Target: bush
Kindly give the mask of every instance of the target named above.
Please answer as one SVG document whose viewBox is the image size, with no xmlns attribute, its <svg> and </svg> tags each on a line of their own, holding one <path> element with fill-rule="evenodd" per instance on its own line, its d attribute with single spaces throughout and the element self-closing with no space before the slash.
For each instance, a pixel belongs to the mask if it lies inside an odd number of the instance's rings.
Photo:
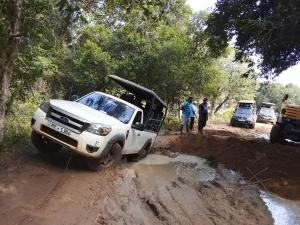
<svg viewBox="0 0 300 225">
<path fill-rule="evenodd" d="M 26 98 L 26 101 L 20 100 L 16 101 L 12 104 L 8 113 L 7 114 L 5 122 L 4 144 L 4 148 L 8 148 L 16 144 L 24 144 L 28 143 L 30 139 L 31 129 L 31 119 L 35 110 L 36 110 L 40 102 L 45 99 L 49 99 L 49 94 L 46 92 L 39 92 L 35 91 L 35 92 Z"/>
<path fill-rule="evenodd" d="M 225 111 L 226 112 L 216 114 L 212 116 L 209 118 L 210 122 L 215 123 L 229 123 L 230 120 L 233 115 L 234 111 L 234 108 L 230 108 Z"/>
<path fill-rule="evenodd" d="M 15 104 L 11 112 L 6 116 L 5 127 L 5 132 L 4 141 L 5 147 L 8 147 L 17 143 L 26 143 L 29 141 L 31 130 L 30 124 L 31 122 L 31 118 L 33 114 L 37 107 L 37 105 L 26 102 L 27 103 L 19 103 L 19 102 Z"/>
<path fill-rule="evenodd" d="M 181 122 L 179 118 L 174 116 L 170 116 L 168 115 L 165 120 L 163 124 L 162 129 L 174 130 L 178 130 L 180 127 Z"/>
</svg>

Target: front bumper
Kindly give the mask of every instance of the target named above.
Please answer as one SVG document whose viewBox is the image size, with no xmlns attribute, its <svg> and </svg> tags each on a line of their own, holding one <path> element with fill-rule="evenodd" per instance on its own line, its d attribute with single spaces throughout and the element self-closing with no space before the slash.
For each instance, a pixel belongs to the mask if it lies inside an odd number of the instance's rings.
<svg viewBox="0 0 300 225">
<path fill-rule="evenodd" d="M 242 121 L 238 119 L 232 118 L 231 121 L 232 125 L 237 126 L 250 126 L 254 123 L 252 121 L 244 120 Z"/>
<path fill-rule="evenodd" d="M 271 118 L 267 118 L 259 116 L 257 118 L 257 122 L 266 123 L 275 123 L 275 119 Z"/>
<path fill-rule="evenodd" d="M 66 135 L 59 132 L 49 127 L 48 122 L 46 118 L 46 113 L 39 109 L 35 113 L 32 119 L 32 129 L 44 137 L 51 140 L 80 154 L 89 157 L 97 158 L 101 156 L 101 153 L 105 150 L 107 145 L 109 142 L 109 136 L 100 136 L 84 131 L 81 133 L 76 133 L 71 131 Z"/>
</svg>

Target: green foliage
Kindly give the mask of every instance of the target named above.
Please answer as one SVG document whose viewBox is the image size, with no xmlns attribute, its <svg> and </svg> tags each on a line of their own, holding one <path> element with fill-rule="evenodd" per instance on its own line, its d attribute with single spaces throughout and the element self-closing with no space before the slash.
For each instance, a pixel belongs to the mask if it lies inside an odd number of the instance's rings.
<svg viewBox="0 0 300 225">
<path fill-rule="evenodd" d="M 173 130 L 178 130 L 180 128 L 181 122 L 179 118 L 171 115 L 168 115 L 165 120 L 163 124 L 162 129 Z"/>
<path fill-rule="evenodd" d="M 241 76 L 248 70 L 247 64 L 242 64 L 234 61 L 234 55 L 232 50 L 227 57 L 222 57 L 215 60 L 213 62 L 208 68 L 204 88 L 201 92 L 206 96 L 208 96 L 211 103 L 211 107 L 212 113 L 217 113 L 223 107 L 231 107 L 235 105 L 239 100 L 246 99 L 253 99 L 255 95 L 257 87 L 257 83 L 255 79 L 255 74 L 251 75 L 254 77 L 245 77 Z"/>
<path fill-rule="evenodd" d="M 233 107 L 231 107 L 224 110 L 221 112 L 211 115 L 209 118 L 210 123 L 218 124 L 222 123 L 226 123 L 228 124 L 234 113 L 235 108 Z"/>
<path fill-rule="evenodd" d="M 19 45 L 19 55 L 16 61 L 7 104 L 7 124 L 6 135 L 7 143 L 13 143 L 23 137 L 28 138 L 30 116 L 42 98 L 68 98 L 73 94 L 83 95 L 94 90 L 100 90 L 119 95 L 121 91 L 108 80 L 107 74 L 115 74 L 133 81 L 152 89 L 160 95 L 174 109 L 171 113 L 176 114 L 178 102 L 187 96 L 208 96 L 213 104 L 213 110 L 217 111 L 224 106 L 229 107 L 242 98 L 252 98 L 255 91 L 255 81 L 240 76 L 250 69 L 244 65 L 233 61 L 231 50 L 223 51 L 223 58 L 215 59 L 216 53 L 211 51 L 207 43 L 211 38 L 209 33 L 205 32 L 206 21 L 209 16 L 207 12 L 202 12 L 192 15 L 184 0 L 147 0 L 126 2 L 122 0 L 104 1 L 98 0 L 94 1 L 40 0 L 35 1 L 23 0 L 20 44 Z M 164 127 L 168 129 L 177 129 L 180 125 L 180 120 L 170 114 L 165 121 Z M 0 3 L 2 15 L 10 1 L 5 0 Z M 6 25 L 0 22 L 0 34 L 7 35 Z M 0 46 L 6 44 L 1 41 Z"/>
<path fill-rule="evenodd" d="M 260 68 L 264 76 L 273 75 L 277 75 L 287 68 L 296 64 L 300 59 L 300 45 L 299 47 L 300 32 L 299 25 L 300 19 L 299 15 L 300 7 L 299 1 L 293 0 L 289 1 L 283 0 L 270 1 L 250 0 L 218 0 L 214 12 L 209 16 L 207 32 L 211 33 L 210 45 L 216 53 L 222 51 L 228 46 L 228 42 L 233 38 L 235 39 L 235 47 L 237 51 L 236 59 L 241 60 L 245 60 L 245 56 L 254 55 L 262 56 L 262 60 L 260 63 Z"/>
<path fill-rule="evenodd" d="M 5 137 L 5 143 L 4 141 L 5 146 L 10 146 L 14 144 L 27 144 L 30 139 L 31 130 L 30 123 L 32 116 L 34 112 L 37 108 L 42 99 L 49 97 L 50 96 L 36 92 L 24 101 L 16 101 L 13 107 L 10 111 L 6 118 Z"/>
<path fill-rule="evenodd" d="M 234 113 L 235 109 L 234 107 L 228 109 L 224 112 L 223 116 L 224 114 L 224 118 L 227 122 L 228 120 L 229 122 L 232 117 Z"/>
<path fill-rule="evenodd" d="M 259 106 L 262 102 L 270 102 L 276 104 L 277 111 L 281 109 L 283 96 L 286 94 L 290 95 L 289 96 L 288 102 L 294 104 L 300 104 L 300 89 L 298 86 L 291 84 L 284 86 L 282 84 L 276 83 L 269 84 L 265 84 L 261 83 L 259 88 L 257 92 L 255 100 Z"/>
</svg>

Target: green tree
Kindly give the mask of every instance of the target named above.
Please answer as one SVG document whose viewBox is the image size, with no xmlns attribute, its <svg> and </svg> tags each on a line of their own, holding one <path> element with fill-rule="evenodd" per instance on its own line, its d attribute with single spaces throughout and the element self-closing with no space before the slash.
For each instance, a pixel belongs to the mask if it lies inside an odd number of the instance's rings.
<svg viewBox="0 0 300 225">
<path fill-rule="evenodd" d="M 261 83 L 257 92 L 255 100 L 259 106 L 262 102 L 270 102 L 276 104 L 276 108 L 279 110 L 281 109 L 283 96 L 286 94 L 290 95 L 289 96 L 289 100 L 288 101 L 293 104 L 299 104 L 300 102 L 300 89 L 297 85 L 289 84 L 285 86 L 279 83 L 275 83 L 267 84 Z"/>
<path fill-rule="evenodd" d="M 235 41 L 235 47 L 237 50 L 236 59 L 243 60 L 245 56 L 254 55 L 258 55 L 263 58 L 259 65 L 261 71 L 264 76 L 277 75 L 286 69 L 300 61 L 300 46 L 299 42 L 300 36 L 300 4 L 298 0 L 281 0 L 271 1 L 249 0 L 218 0 L 214 11 L 209 17 L 207 31 L 211 34 L 210 45 L 216 52 L 220 52 L 228 46 L 228 42 L 233 38 Z"/>
<path fill-rule="evenodd" d="M 255 95 L 257 87 L 257 82 L 253 73 L 253 77 L 245 77 L 241 76 L 248 70 L 248 65 L 244 63 L 234 62 L 234 56 L 233 51 L 230 51 L 230 54 L 226 57 L 222 57 L 216 60 L 210 67 L 208 71 L 209 75 L 203 90 L 204 95 L 208 96 L 210 100 L 212 113 L 216 113 L 224 106 L 230 107 L 237 103 L 239 100 L 246 99 L 253 99 Z"/>
<path fill-rule="evenodd" d="M 18 45 L 20 34 L 20 29 L 22 5 L 22 0 L 5 0 L 0 2 L 0 58 L 0 144 L 4 143 L 3 142 L 4 136 L 4 123 L 5 119 L 6 103 L 11 79 L 15 61 L 17 57 L 18 53 Z"/>
</svg>

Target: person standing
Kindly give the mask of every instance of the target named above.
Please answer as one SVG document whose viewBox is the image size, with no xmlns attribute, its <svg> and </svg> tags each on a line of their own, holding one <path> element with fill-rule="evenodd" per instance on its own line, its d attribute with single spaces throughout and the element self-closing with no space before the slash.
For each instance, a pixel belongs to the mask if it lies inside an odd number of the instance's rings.
<svg viewBox="0 0 300 225">
<path fill-rule="evenodd" d="M 182 135 L 183 131 L 184 127 L 185 127 L 188 134 L 189 130 L 189 120 L 191 113 L 191 109 L 190 105 L 193 99 L 194 98 L 190 97 L 189 98 L 185 100 L 182 106 L 181 110 L 182 110 L 181 124 L 181 128 L 180 130 Z"/>
<path fill-rule="evenodd" d="M 194 127 L 194 125 L 196 114 L 196 106 L 197 102 L 195 101 L 190 104 L 191 112 L 190 118 L 189 129 L 192 131 Z"/>
<path fill-rule="evenodd" d="M 202 103 L 199 106 L 199 115 L 198 126 L 198 130 L 199 134 L 203 134 L 203 129 L 206 125 L 206 123 L 208 119 L 208 99 L 206 98 L 204 98 Z"/>
</svg>

